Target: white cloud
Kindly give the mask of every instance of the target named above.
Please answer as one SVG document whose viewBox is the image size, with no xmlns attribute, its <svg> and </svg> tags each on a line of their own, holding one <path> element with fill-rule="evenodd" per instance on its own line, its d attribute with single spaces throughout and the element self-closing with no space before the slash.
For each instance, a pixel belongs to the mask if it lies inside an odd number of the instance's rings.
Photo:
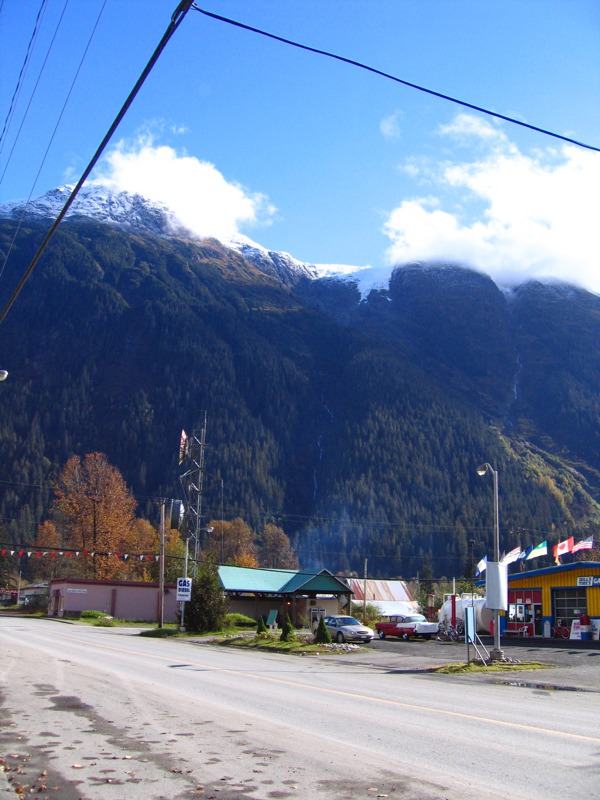
<svg viewBox="0 0 600 800">
<path fill-rule="evenodd" d="M 508 139 L 504 133 L 492 123 L 485 119 L 466 113 L 460 113 L 447 125 L 440 126 L 437 133 L 443 136 L 450 136 L 459 142 L 471 144 L 475 140 L 479 140 L 481 143 L 511 146 Z"/>
<path fill-rule="evenodd" d="M 390 263 L 433 259 L 453 260 L 473 266 L 491 275 L 500 284 L 512 284 L 533 278 L 555 278 L 575 283 L 600 294 L 600 271 L 597 264 L 600 247 L 600 201 L 597 188 L 600 183 L 600 155 L 574 146 L 566 146 L 525 155 L 500 131 L 489 124 L 461 113 L 452 124 L 440 130 L 441 135 L 475 139 L 485 150 L 483 157 L 477 160 L 438 164 L 435 173 L 435 196 L 419 197 L 406 200 L 389 214 L 383 230 L 393 242 L 387 253 Z M 430 165 L 418 175 L 432 181 Z M 471 204 L 477 213 L 467 211 Z"/>
<path fill-rule="evenodd" d="M 401 134 L 400 119 L 402 115 L 400 111 L 396 111 L 391 115 L 383 119 L 380 123 L 380 131 L 385 138 L 390 139 L 396 139 L 400 138 Z"/>
<path fill-rule="evenodd" d="M 100 179 L 117 189 L 141 194 L 149 199 L 162 202 L 170 208 L 185 226 L 201 236 L 212 236 L 223 240 L 236 235 L 241 227 L 251 227 L 258 224 L 268 224 L 276 210 L 262 194 L 249 192 L 237 183 L 227 181 L 213 164 L 187 155 L 181 155 L 169 146 L 155 146 L 151 137 L 142 137 L 134 143 L 121 142 L 104 158 Z"/>
</svg>

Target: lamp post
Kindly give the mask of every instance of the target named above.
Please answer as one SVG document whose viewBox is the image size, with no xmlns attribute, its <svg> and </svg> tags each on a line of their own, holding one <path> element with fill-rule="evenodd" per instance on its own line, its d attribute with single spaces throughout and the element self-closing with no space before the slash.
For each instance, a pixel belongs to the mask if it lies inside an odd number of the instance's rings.
<svg viewBox="0 0 600 800">
<path fill-rule="evenodd" d="M 194 538 L 194 555 L 193 557 L 194 561 L 192 571 L 192 575 L 194 579 L 197 577 L 199 545 L 199 538 L 201 533 L 212 533 L 214 529 L 211 525 L 204 527 L 199 527 L 195 533 L 190 537 L 188 536 L 186 540 L 185 573 L 185 577 L 188 578 L 188 560 L 189 542 L 190 538 Z"/>
<path fill-rule="evenodd" d="M 5 370 L 0 370 L 0 381 L 5 381 L 8 376 L 8 372 Z"/>
<path fill-rule="evenodd" d="M 500 547 L 499 542 L 499 513 L 498 490 L 498 472 L 487 462 L 477 468 L 477 475 L 484 476 L 487 472 L 491 473 L 493 478 L 494 496 L 494 564 L 492 565 L 488 564 L 488 571 L 492 569 L 494 576 L 494 580 L 498 580 L 499 576 Z M 499 616 L 499 607 L 493 609 L 494 615 L 494 646 L 491 652 L 491 656 L 492 660 L 502 660 L 504 655 L 501 649 Z M 499 606 L 498 602 L 493 605 Z"/>
</svg>

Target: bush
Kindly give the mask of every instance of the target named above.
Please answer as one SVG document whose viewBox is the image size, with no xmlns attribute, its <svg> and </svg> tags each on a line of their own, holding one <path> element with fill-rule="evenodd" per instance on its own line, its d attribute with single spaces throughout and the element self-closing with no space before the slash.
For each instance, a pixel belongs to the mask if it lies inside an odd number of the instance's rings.
<svg viewBox="0 0 600 800">
<path fill-rule="evenodd" d="M 245 628 L 254 628 L 257 624 L 255 620 L 247 616 L 240 613 L 227 613 L 225 620 L 226 627 Z"/>
<path fill-rule="evenodd" d="M 25 610 L 30 613 L 43 612 L 47 611 L 48 605 L 48 594 L 36 594 L 26 598 L 24 605 Z"/>
<path fill-rule="evenodd" d="M 94 610 L 84 610 L 77 614 L 81 618 L 106 619 L 113 619 L 105 612 Z M 77 613 L 76 611 L 71 613 Z"/>
<path fill-rule="evenodd" d="M 285 642 L 292 641 L 295 637 L 295 629 L 291 622 L 290 618 L 288 614 L 286 614 L 285 621 L 282 627 L 282 631 L 280 637 L 280 641 Z"/>
<path fill-rule="evenodd" d="M 268 630 L 265 622 L 264 617 L 261 616 L 258 623 L 257 628 L 257 634 L 268 634 Z"/>
<path fill-rule="evenodd" d="M 314 639 L 314 644 L 331 644 L 332 642 L 331 636 L 325 624 L 324 617 L 320 616 L 319 623 Z"/>
<path fill-rule="evenodd" d="M 363 624 L 373 627 L 375 623 L 382 618 L 382 610 L 378 605 L 371 603 L 367 603 L 365 608 L 362 603 L 352 603 L 352 615 L 356 618 L 363 622 Z M 363 612 L 366 610 L 366 616 L 363 620 Z"/>
<path fill-rule="evenodd" d="M 146 630 L 140 632 L 139 635 L 144 637 L 159 638 L 164 638 L 178 635 L 178 630 L 173 628 L 154 628 Z"/>
<path fill-rule="evenodd" d="M 190 601 L 185 604 L 185 625 L 189 631 L 199 633 L 207 633 L 219 631 L 223 628 L 228 606 L 228 600 L 224 596 L 220 585 L 217 566 L 213 556 L 207 556 L 206 560 L 200 565 L 197 578 L 193 581 Z"/>
</svg>

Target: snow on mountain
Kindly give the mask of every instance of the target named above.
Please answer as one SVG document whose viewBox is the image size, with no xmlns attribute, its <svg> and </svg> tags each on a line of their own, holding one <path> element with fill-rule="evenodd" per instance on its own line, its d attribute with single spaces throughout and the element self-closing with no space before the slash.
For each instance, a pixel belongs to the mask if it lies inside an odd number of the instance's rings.
<svg viewBox="0 0 600 800">
<path fill-rule="evenodd" d="M 263 269 L 273 270 L 285 281 L 285 275 L 291 273 L 313 279 L 319 278 L 319 274 L 315 265 L 299 261 L 289 254 L 284 252 L 269 250 L 240 233 L 221 242 L 224 246 L 239 253 L 256 266 Z"/>
<path fill-rule="evenodd" d="M 164 237 L 200 238 L 182 224 L 171 209 L 164 204 L 124 191 L 116 191 L 106 184 L 90 183 L 82 187 L 66 215 L 68 217 L 87 217 L 97 221 L 143 233 L 149 233 Z M 241 234 L 237 234 L 229 238 L 220 240 L 224 246 L 239 253 L 260 269 L 277 274 L 286 283 L 299 276 L 313 280 L 322 277 L 336 277 L 357 282 L 362 291 L 360 274 L 373 268 L 338 265 L 316 265 L 298 260 L 288 253 L 270 250 Z M 15 219 L 25 218 L 56 219 L 74 187 L 66 185 L 51 190 L 37 199 L 28 201 L 16 201 L 0 204 L 0 216 Z M 369 273 L 367 282 L 369 290 L 373 281 Z"/>
<path fill-rule="evenodd" d="M 148 200 L 137 194 L 114 191 L 105 185 L 92 183 L 82 187 L 66 215 L 68 217 L 88 217 L 97 221 L 163 236 L 182 235 L 188 233 L 166 205 Z M 0 216 L 9 217 L 13 219 L 28 218 L 57 218 L 74 187 L 66 185 L 51 190 L 39 198 L 28 201 L 14 201 L 0 205 Z"/>
</svg>

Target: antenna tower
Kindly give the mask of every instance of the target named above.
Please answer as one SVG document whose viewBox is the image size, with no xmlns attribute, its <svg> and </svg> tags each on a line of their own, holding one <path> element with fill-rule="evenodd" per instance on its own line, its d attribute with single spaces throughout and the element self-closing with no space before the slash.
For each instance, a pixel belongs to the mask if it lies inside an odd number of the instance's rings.
<svg viewBox="0 0 600 800">
<path fill-rule="evenodd" d="M 194 561 L 193 576 L 197 575 L 197 564 L 201 533 L 203 532 L 203 495 L 204 459 L 206 444 L 206 431 L 207 415 L 204 411 L 204 421 L 201 429 L 193 431 L 192 435 L 188 437 L 185 446 L 185 457 L 186 471 L 181 477 L 187 502 L 186 509 L 188 537 L 193 539 L 193 557 Z"/>
</svg>

